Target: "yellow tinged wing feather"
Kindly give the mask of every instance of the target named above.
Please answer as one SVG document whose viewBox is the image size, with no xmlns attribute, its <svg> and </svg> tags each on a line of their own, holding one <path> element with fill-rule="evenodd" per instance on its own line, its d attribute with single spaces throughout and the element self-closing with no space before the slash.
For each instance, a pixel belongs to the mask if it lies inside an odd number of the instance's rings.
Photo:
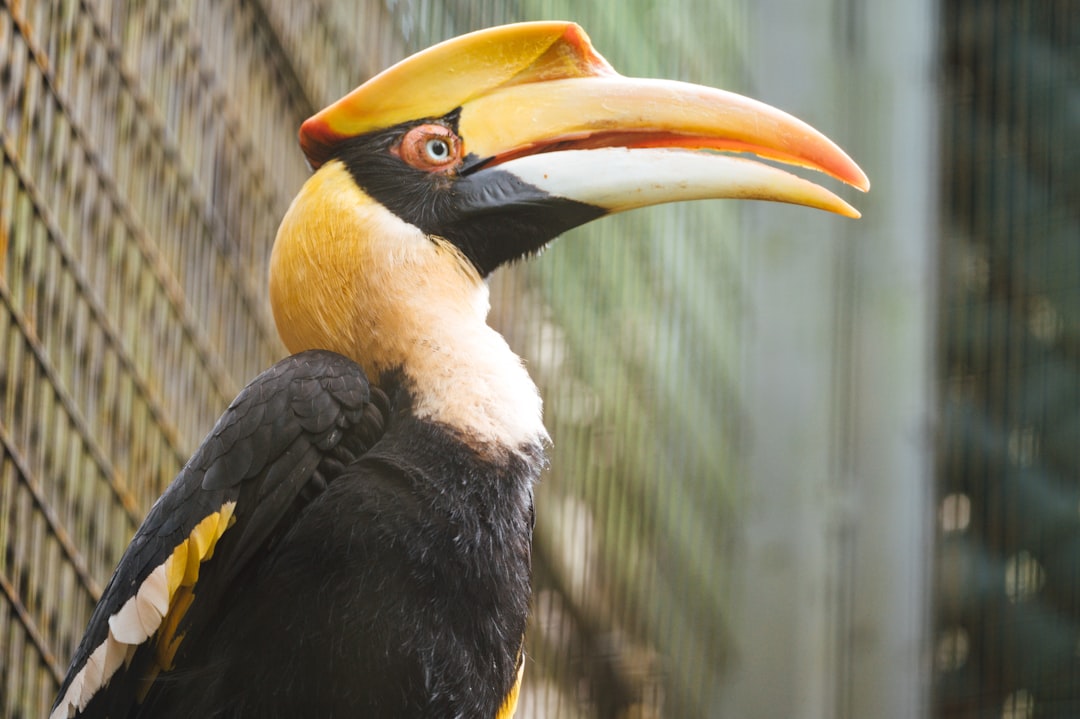
<svg viewBox="0 0 1080 719">
<path fill-rule="evenodd" d="M 218 528 L 220 513 L 216 512 L 205 517 L 192 531 L 187 541 L 190 549 L 194 549 L 195 554 L 196 580 L 198 571 L 197 567 L 201 561 L 211 556 L 214 543 L 220 535 Z M 193 565 L 190 558 L 189 566 Z"/>
<path fill-rule="evenodd" d="M 496 719 L 512 719 L 515 714 L 517 706 L 525 668 L 524 653 L 519 656 L 518 665 L 518 672 L 516 681 L 505 699 L 496 716 Z"/>
<path fill-rule="evenodd" d="M 235 501 L 224 503 L 219 511 L 220 517 L 221 528 L 219 532 L 219 538 L 227 528 L 232 526 L 235 521 L 234 517 L 235 505 Z"/>
<path fill-rule="evenodd" d="M 234 511 L 236 502 L 226 502 L 217 512 L 207 516 L 192 530 L 188 539 L 181 543 L 162 567 L 169 588 L 169 608 L 157 637 L 157 659 L 160 668 L 166 670 L 171 668 L 174 655 L 182 637 L 177 634 L 178 626 L 194 598 L 193 589 L 198 578 L 200 565 L 211 558 L 217 543 L 226 530 L 235 522 Z"/>
<path fill-rule="evenodd" d="M 185 585 L 174 597 L 172 610 L 166 618 L 160 631 L 160 635 L 156 647 L 156 653 L 157 663 L 160 668 L 167 671 L 172 668 L 175 654 L 184 636 L 177 633 L 179 623 L 189 608 L 194 598 L 194 594 L 191 587 Z"/>
<path fill-rule="evenodd" d="M 154 676 L 162 670 L 170 668 L 182 636 L 176 635 L 179 623 L 194 599 L 194 586 L 198 578 L 200 565 L 212 557 L 215 546 L 227 529 L 235 523 L 235 500 L 224 504 L 218 511 L 207 516 L 194 527 L 187 538 L 178 544 L 166 560 L 149 574 L 136 592 L 108 621 L 109 635 L 89 656 L 86 663 L 69 685 L 64 697 L 49 719 L 61 719 L 85 708 L 95 693 L 109 681 L 122 664 L 131 659 L 136 648 L 156 633 L 156 658 L 158 666 L 153 668 L 144 687 L 148 688 Z"/>
<path fill-rule="evenodd" d="M 197 581 L 199 572 L 199 566 L 201 562 L 201 556 L 197 544 L 193 539 L 199 527 L 195 527 L 190 538 L 181 544 L 185 547 L 186 561 L 184 565 L 184 573 L 179 586 L 191 586 Z"/>
<path fill-rule="evenodd" d="M 188 557 L 187 540 L 178 545 L 165 563 L 167 578 L 167 587 L 169 597 L 173 597 L 178 589 L 183 583 L 187 570 Z"/>
</svg>

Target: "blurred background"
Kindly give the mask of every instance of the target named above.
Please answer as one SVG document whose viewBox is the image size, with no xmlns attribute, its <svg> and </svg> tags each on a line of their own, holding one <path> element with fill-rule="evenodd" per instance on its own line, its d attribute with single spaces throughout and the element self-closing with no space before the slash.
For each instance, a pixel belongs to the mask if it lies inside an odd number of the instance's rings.
<svg viewBox="0 0 1080 719">
<path fill-rule="evenodd" d="M 494 276 L 492 317 L 542 386 L 554 450 L 538 499 L 533 610 L 520 718 L 644 719 L 656 717 L 921 717 L 1025 719 L 1080 716 L 1080 4 L 1069 0 L 596 0 L 307 0 L 0 0 L 0 717 L 44 717 L 99 593 L 141 517 L 241 386 L 282 355 L 265 298 L 267 258 L 279 219 L 308 172 L 294 138 L 302 120 L 389 64 L 434 42 L 487 25 L 530 19 L 575 19 L 623 74 L 673 78 L 736 90 L 797 114 L 843 145 L 872 178 L 869 196 L 841 190 L 865 215 L 859 222 L 763 203 L 710 202 L 638 211 L 567 234 L 539 259 Z"/>
</svg>

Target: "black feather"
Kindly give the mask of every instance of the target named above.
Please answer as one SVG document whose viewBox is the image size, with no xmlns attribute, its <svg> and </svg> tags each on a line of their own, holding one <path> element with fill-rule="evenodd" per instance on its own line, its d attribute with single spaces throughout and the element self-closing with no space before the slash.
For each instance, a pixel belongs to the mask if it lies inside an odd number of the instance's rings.
<svg viewBox="0 0 1080 719">
<path fill-rule="evenodd" d="M 237 397 L 179 475 L 152 508 L 127 549 L 94 612 L 59 692 L 61 698 L 90 655 L 108 636 L 108 621 L 205 517 L 219 511 L 225 502 L 236 501 L 235 527 L 226 533 L 196 585 L 199 602 L 210 602 L 219 597 L 269 539 L 281 530 L 282 521 L 295 515 L 294 501 L 300 496 L 323 458 L 330 455 L 341 441 L 348 441 L 350 455 L 361 453 L 377 441 L 382 423 L 378 408 L 368 408 L 369 387 L 362 369 L 350 360 L 330 352 L 313 351 L 286 358 L 256 378 Z M 90 704 L 85 716 L 126 716 L 134 705 L 136 684 L 151 659 L 150 647 L 142 647 L 127 669 L 123 668 Z M 320 381 L 329 377 L 329 391 Z M 360 427 L 365 422 L 374 423 L 375 427 Z"/>
</svg>

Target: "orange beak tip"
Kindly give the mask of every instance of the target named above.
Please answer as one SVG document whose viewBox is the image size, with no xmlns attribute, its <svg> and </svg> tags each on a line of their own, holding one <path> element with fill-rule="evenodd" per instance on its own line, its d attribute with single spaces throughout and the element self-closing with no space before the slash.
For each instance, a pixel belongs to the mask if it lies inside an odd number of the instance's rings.
<svg viewBox="0 0 1080 719">
<path fill-rule="evenodd" d="M 869 178 L 857 165 L 858 175 L 855 179 L 856 181 L 848 183 L 850 184 L 861 192 L 866 193 L 870 191 L 871 185 Z"/>
</svg>

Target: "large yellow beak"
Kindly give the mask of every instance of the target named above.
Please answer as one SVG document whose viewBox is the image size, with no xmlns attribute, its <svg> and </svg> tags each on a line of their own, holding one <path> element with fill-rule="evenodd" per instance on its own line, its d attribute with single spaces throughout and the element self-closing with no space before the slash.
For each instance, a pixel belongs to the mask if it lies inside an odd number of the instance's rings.
<svg viewBox="0 0 1080 719">
<path fill-rule="evenodd" d="M 870 187 L 867 177 L 849 156 L 813 127 L 773 107 L 730 92 L 681 82 L 621 77 L 595 50 L 583 30 L 573 23 L 543 22 L 496 27 L 455 38 L 405 59 L 306 121 L 300 131 L 300 142 L 313 168 L 334 157 L 337 146 L 352 137 L 417 120 L 443 118 L 454 112 L 470 171 L 498 167 L 551 194 L 594 205 L 608 212 L 679 200 L 730 197 L 790 202 L 858 218 L 860 213 L 828 190 L 772 166 L 732 154 L 744 153 L 826 173 L 865 192 Z"/>
</svg>

